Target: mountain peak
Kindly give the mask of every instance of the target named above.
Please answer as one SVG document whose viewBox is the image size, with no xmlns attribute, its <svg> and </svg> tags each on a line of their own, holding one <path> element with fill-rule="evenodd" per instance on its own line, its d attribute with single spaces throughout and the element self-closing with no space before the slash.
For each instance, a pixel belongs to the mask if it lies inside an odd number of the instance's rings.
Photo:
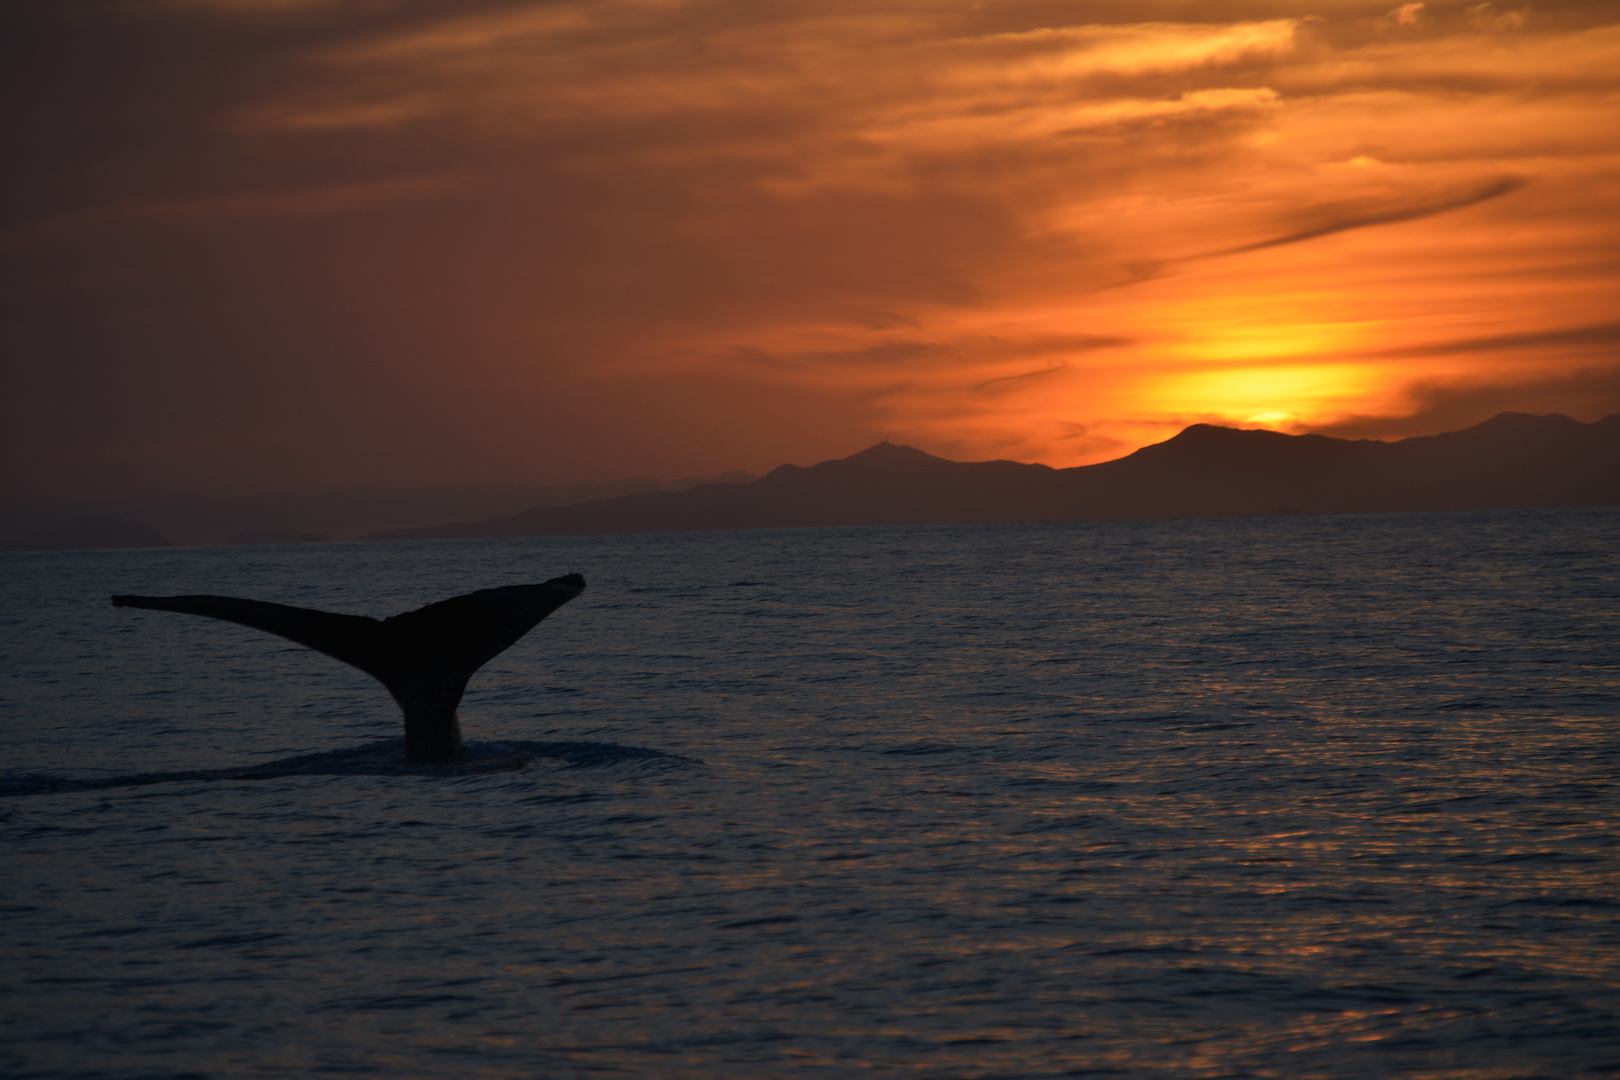
<svg viewBox="0 0 1620 1080">
<path fill-rule="evenodd" d="M 904 461 L 945 460 L 910 446 L 883 441 L 842 460 L 847 461 Z"/>
</svg>

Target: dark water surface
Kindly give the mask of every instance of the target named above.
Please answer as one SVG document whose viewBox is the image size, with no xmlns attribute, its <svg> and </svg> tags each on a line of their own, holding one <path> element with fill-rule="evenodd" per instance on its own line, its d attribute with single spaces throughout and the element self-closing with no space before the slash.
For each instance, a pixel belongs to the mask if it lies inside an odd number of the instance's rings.
<svg viewBox="0 0 1620 1080">
<path fill-rule="evenodd" d="M 1620 1076 L 1620 798 L 1620 509 L 771 532 L 9 555 L 0 557 L 0 856 L 0 1072 L 7 1077 L 1024 1077 L 1547 1078 Z M 180 615 L 110 608 L 108 593 L 223 593 L 363 614 L 387 615 L 468 590 L 577 572 L 591 587 L 475 678 L 462 711 L 472 766 L 415 770 L 397 764 L 398 714 L 378 684 L 332 660 L 247 629 Z"/>
</svg>

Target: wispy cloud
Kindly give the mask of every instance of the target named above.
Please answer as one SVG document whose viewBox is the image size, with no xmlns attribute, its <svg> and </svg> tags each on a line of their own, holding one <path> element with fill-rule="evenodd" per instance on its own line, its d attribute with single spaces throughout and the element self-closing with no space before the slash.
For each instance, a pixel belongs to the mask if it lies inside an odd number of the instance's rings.
<svg viewBox="0 0 1620 1080">
<path fill-rule="evenodd" d="M 1377 355 L 1396 357 L 1415 357 L 1471 355 L 1509 351 L 1525 351 L 1577 349 L 1583 351 L 1594 348 L 1620 357 L 1620 321 L 1586 326 L 1495 335 L 1491 336 L 1420 344 L 1382 350 Z"/>
<path fill-rule="evenodd" d="M 1312 240 L 1351 230 L 1418 220 L 1474 205 L 1513 192 L 1528 183 L 1520 177 L 1503 177 L 1486 183 L 1471 191 L 1438 199 L 1409 202 L 1405 205 L 1367 206 L 1338 205 L 1308 208 L 1296 214 L 1315 222 L 1288 234 L 1213 253 L 1217 255 L 1233 255 Z"/>
</svg>

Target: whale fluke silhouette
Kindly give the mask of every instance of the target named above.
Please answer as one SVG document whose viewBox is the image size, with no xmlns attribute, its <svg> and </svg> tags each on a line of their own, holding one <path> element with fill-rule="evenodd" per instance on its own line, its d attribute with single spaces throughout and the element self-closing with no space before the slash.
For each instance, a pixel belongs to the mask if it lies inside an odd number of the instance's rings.
<svg viewBox="0 0 1620 1080">
<path fill-rule="evenodd" d="M 226 620 L 268 632 L 334 657 L 375 677 L 386 687 L 404 712 L 406 759 L 417 762 L 443 761 L 457 756 L 463 744 L 456 710 L 471 674 L 519 640 L 548 615 L 583 591 L 586 581 L 576 573 L 539 583 L 486 589 L 458 596 L 382 620 L 215 595 L 159 597 L 114 595 L 114 606 L 179 612 Z"/>
</svg>

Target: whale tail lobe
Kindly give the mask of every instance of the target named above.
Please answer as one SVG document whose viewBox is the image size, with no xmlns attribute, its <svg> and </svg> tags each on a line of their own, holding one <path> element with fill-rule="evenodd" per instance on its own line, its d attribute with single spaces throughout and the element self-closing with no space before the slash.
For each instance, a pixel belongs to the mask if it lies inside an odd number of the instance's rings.
<svg viewBox="0 0 1620 1080">
<path fill-rule="evenodd" d="M 407 758 L 412 761 L 441 761 L 455 756 L 463 744 L 456 710 L 471 675 L 530 631 L 540 621 L 583 591 L 586 581 L 576 573 L 541 583 L 493 588 L 461 595 L 383 620 L 215 595 L 159 597 L 113 595 L 114 606 L 178 612 L 225 620 L 268 632 L 334 657 L 375 677 L 388 689 L 404 713 Z"/>
</svg>

